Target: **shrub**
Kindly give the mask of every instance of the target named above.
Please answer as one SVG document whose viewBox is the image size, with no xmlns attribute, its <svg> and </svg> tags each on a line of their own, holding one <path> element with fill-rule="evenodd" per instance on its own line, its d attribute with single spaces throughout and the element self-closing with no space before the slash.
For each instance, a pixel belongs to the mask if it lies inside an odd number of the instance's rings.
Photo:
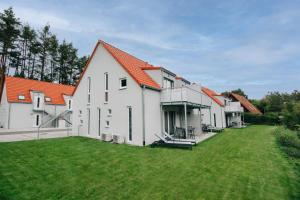
<svg viewBox="0 0 300 200">
<path fill-rule="evenodd" d="M 289 156 L 297 158 L 300 158 L 300 149 L 298 149 L 294 147 L 282 147 L 282 148 Z"/>
<path fill-rule="evenodd" d="M 281 146 L 284 152 L 286 152 L 289 156 L 293 157 L 300 158 L 300 142 L 299 133 L 292 131 L 283 127 L 278 127 L 275 132 L 276 137 L 278 142 Z"/>
<path fill-rule="evenodd" d="M 244 113 L 244 121 L 247 123 L 256 124 L 260 124 L 273 125 L 280 124 L 280 119 L 277 113 L 268 113 L 264 115 L 258 115 L 250 113 Z"/>
<path fill-rule="evenodd" d="M 299 148 L 300 150 L 300 141 L 296 134 L 281 134 L 278 139 L 279 139 L 279 142 L 282 146 L 291 147 Z"/>
</svg>

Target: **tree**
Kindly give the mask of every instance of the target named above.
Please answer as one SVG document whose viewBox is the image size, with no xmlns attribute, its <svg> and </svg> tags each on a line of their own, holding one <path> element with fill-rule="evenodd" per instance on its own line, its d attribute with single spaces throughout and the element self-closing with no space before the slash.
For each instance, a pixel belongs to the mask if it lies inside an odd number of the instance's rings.
<svg viewBox="0 0 300 200">
<path fill-rule="evenodd" d="M 19 35 L 19 27 L 20 23 L 18 18 L 16 18 L 14 13 L 12 7 L 11 7 L 6 10 L 3 11 L 3 13 L 0 13 L 0 41 L 1 53 L 0 51 L 1 56 L 0 61 L 1 73 L 2 73 L 0 77 L 4 80 L 5 75 L 7 71 L 7 66 L 6 66 L 8 58 L 10 55 L 13 49 L 15 49 L 15 43 Z M 0 82 L 4 82 L 1 80 Z"/>
<path fill-rule="evenodd" d="M 39 51 L 40 66 L 39 64 L 40 70 L 40 80 L 43 81 L 45 80 L 46 72 L 46 66 L 48 57 L 48 53 L 50 49 L 50 42 L 52 35 L 50 31 L 50 26 L 48 23 L 39 33 L 40 53 Z"/>
<path fill-rule="evenodd" d="M 221 93 L 223 95 L 227 97 L 229 97 L 231 92 L 232 93 L 233 93 L 243 96 L 248 99 L 248 97 L 242 89 L 238 88 L 239 89 L 231 90 L 230 92 L 226 91 Z"/>
<path fill-rule="evenodd" d="M 89 58 L 88 56 L 85 56 L 78 58 L 75 63 L 74 67 L 74 71 L 72 79 L 72 84 L 75 85 L 79 79 L 84 67 L 85 67 L 86 64 Z"/>
<path fill-rule="evenodd" d="M 59 43 L 55 35 L 52 35 L 50 39 L 49 52 L 51 58 L 50 61 L 50 80 L 51 82 L 56 80 L 57 76 L 57 72 L 56 68 L 57 68 L 58 55 L 58 51 Z"/>
<path fill-rule="evenodd" d="M 29 65 L 28 67 L 30 57 L 29 56 L 30 51 L 30 47 L 32 44 L 36 39 L 36 35 L 35 30 L 31 28 L 28 24 L 27 24 L 22 27 L 22 28 L 20 36 L 20 41 L 21 61 L 22 59 L 20 75 L 21 77 L 25 77 L 25 71 L 29 72 Z"/>
</svg>

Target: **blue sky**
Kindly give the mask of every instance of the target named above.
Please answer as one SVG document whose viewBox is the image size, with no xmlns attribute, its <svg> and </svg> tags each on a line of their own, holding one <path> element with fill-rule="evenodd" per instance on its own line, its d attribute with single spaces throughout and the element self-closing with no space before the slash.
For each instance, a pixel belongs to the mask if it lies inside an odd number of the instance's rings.
<svg viewBox="0 0 300 200">
<path fill-rule="evenodd" d="M 175 1 L 153 0 L 108 1 L 92 0 L 88 1 L 76 0 L 45 0 L 41 1 L 35 0 L 1 0 L 0 5 L 1 10 L 12 6 L 20 19 L 38 28 L 49 22 L 51 26 L 52 32 L 56 33 L 61 40 L 65 38 L 77 47 L 80 55 L 90 54 L 97 40 L 102 39 L 148 62 L 158 66 L 162 66 L 192 81 L 196 82 L 220 92 L 237 88 L 241 88 L 246 91 L 250 98 L 261 98 L 269 91 L 290 92 L 295 89 L 300 89 L 300 1 L 264 0 L 215 1 L 211 0 L 206 1 L 180 0 Z"/>
</svg>

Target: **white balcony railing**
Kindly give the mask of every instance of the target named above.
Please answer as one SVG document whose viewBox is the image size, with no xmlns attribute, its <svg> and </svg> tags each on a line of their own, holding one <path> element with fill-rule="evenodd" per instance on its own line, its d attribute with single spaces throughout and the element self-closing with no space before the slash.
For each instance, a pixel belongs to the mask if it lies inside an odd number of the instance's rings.
<svg viewBox="0 0 300 200">
<path fill-rule="evenodd" d="M 244 112 L 244 108 L 241 106 L 240 102 L 228 102 L 226 106 L 225 107 L 225 112 Z"/>
<path fill-rule="evenodd" d="M 199 91 L 189 88 L 185 86 L 184 86 L 177 88 L 173 88 L 163 89 L 161 93 L 161 102 L 163 103 L 182 102 L 186 102 L 200 105 L 205 106 L 211 106 L 211 102 L 212 103 L 210 98 Z"/>
</svg>

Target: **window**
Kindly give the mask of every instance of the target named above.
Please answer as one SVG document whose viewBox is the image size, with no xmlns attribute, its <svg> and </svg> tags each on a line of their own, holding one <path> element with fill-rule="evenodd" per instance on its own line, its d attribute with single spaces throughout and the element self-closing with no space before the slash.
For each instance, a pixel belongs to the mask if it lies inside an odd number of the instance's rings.
<svg viewBox="0 0 300 200">
<path fill-rule="evenodd" d="M 213 117 L 214 115 L 214 127 L 217 127 L 216 120 L 216 114 L 214 113 Z"/>
<path fill-rule="evenodd" d="M 91 77 L 88 77 L 88 98 L 87 96 L 88 100 L 88 103 L 90 103 L 91 99 Z"/>
<path fill-rule="evenodd" d="M 122 78 L 121 80 L 120 78 L 120 89 L 124 89 L 127 88 L 127 79 L 126 78 Z"/>
<path fill-rule="evenodd" d="M 105 95 L 105 103 L 108 103 L 108 92 L 106 90 Z"/>
<path fill-rule="evenodd" d="M 40 125 L 40 120 L 41 122 L 40 115 L 38 114 L 35 115 L 35 120 L 34 125 L 35 127 L 39 127 Z"/>
<path fill-rule="evenodd" d="M 72 108 L 72 100 L 70 98 L 68 101 L 68 109 L 71 110 Z"/>
<path fill-rule="evenodd" d="M 51 100 L 51 98 L 49 97 L 45 97 L 45 101 L 48 102 L 52 101 Z"/>
<path fill-rule="evenodd" d="M 130 107 L 128 107 L 128 132 L 129 136 L 128 134 L 128 140 L 131 141 L 132 141 L 132 108 Z"/>
<path fill-rule="evenodd" d="M 108 128 L 110 127 L 110 121 L 107 120 L 105 124 L 105 127 Z"/>
<path fill-rule="evenodd" d="M 105 95 L 104 93 L 105 99 L 105 103 L 108 103 L 108 73 L 104 73 L 104 79 L 105 89 L 104 87 L 105 91 Z"/>
<path fill-rule="evenodd" d="M 164 78 L 163 81 L 163 88 L 174 88 L 174 81 L 171 80 L 167 78 Z"/>
<path fill-rule="evenodd" d="M 112 109 L 108 109 L 108 116 L 112 116 Z"/>
<path fill-rule="evenodd" d="M 23 95 L 19 95 L 18 98 L 20 100 L 25 100 L 25 96 Z"/>
<path fill-rule="evenodd" d="M 87 115 L 88 120 L 88 124 L 86 125 L 88 125 L 87 129 L 88 127 L 88 133 L 86 134 L 90 135 L 90 110 L 88 107 L 87 112 L 88 117 Z"/>
<path fill-rule="evenodd" d="M 104 74 L 105 86 L 105 91 L 108 91 L 108 73 L 106 73 Z"/>
<path fill-rule="evenodd" d="M 40 97 L 37 97 L 37 102 L 36 107 L 39 108 L 40 108 Z"/>
</svg>

